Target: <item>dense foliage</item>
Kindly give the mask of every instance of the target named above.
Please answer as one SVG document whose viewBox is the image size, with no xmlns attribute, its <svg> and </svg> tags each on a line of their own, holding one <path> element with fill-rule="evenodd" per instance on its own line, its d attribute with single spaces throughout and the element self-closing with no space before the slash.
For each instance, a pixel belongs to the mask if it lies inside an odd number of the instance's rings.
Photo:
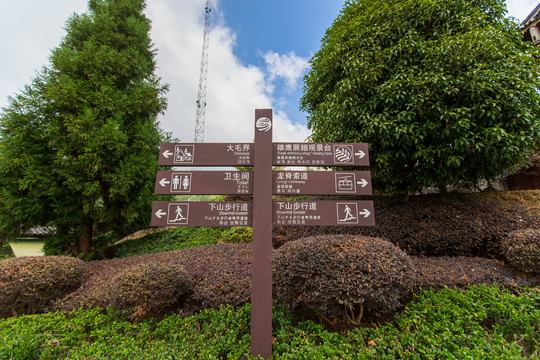
<svg viewBox="0 0 540 360">
<path fill-rule="evenodd" d="M 47 240 L 46 251 L 56 253 L 68 250 L 87 255 L 94 235 L 113 231 L 118 238 L 147 224 L 151 205 L 159 144 L 165 137 L 158 128 L 157 115 L 166 108 L 164 96 L 166 89 L 155 75 L 155 53 L 149 36 L 150 22 L 144 13 L 145 0 L 89 0 L 89 13 L 71 16 L 66 26 L 66 35 L 60 45 L 51 52 L 50 63 L 21 94 L 12 99 L 2 113 L 0 123 L 0 235 L 10 235 L 37 225 L 55 226 L 58 235 Z"/>
<path fill-rule="evenodd" d="M 339 319 L 347 320 L 352 323 L 359 325 L 364 313 L 375 314 L 384 314 L 391 313 L 401 307 L 403 298 L 411 292 L 415 285 L 415 270 L 410 257 L 394 245 L 384 239 L 360 236 L 334 235 L 328 235 L 301 239 L 286 244 L 276 251 L 273 258 L 273 267 L 274 285 L 278 298 L 291 309 L 304 307 L 321 314 L 334 323 Z"/>
<path fill-rule="evenodd" d="M 253 232 L 251 227 L 240 227 L 236 226 L 228 229 L 221 234 L 220 242 L 240 242 L 251 243 L 253 238 Z"/>
<path fill-rule="evenodd" d="M 446 196 L 435 195 L 413 196 L 406 203 L 395 197 L 374 197 L 376 226 L 372 227 L 274 227 L 274 247 L 278 247 L 285 242 L 303 237 L 332 233 L 355 234 L 385 238 L 396 244 L 410 255 L 439 256 L 473 256 L 492 257 L 503 259 L 504 255 L 501 244 L 509 232 L 530 228 L 540 228 L 540 217 L 529 212 L 524 208 L 510 204 L 506 204 L 480 196 L 465 194 L 450 194 Z"/>
<path fill-rule="evenodd" d="M 119 244 L 114 246 L 114 258 L 120 258 L 176 250 L 184 248 L 215 244 L 218 242 L 222 235 L 229 228 L 223 227 L 176 227 L 178 228 L 169 229 L 162 231 L 158 231 L 136 239 L 127 240 Z"/>
<path fill-rule="evenodd" d="M 512 232 L 508 236 L 502 243 L 502 247 L 505 255 L 509 263 L 524 272 L 536 273 L 540 273 L 540 228 L 532 229 L 532 228 Z"/>
<path fill-rule="evenodd" d="M 84 276 L 80 288 L 75 286 L 64 294 L 56 295 L 61 287 L 49 288 L 48 284 L 42 288 L 24 285 L 29 274 L 21 270 L 20 276 L 16 266 L 7 273 L 13 283 L 5 287 L 4 292 L 10 291 L 10 297 L 2 299 L 7 316 L 12 315 L 9 309 L 25 302 L 29 299 L 49 299 L 59 298 L 45 309 L 69 311 L 84 307 L 116 308 L 134 321 L 151 316 L 161 316 L 182 310 L 185 315 L 206 308 L 217 308 L 222 304 L 241 305 L 250 300 L 251 247 L 246 244 L 219 244 L 120 259 L 93 261 L 86 263 Z M 519 285 L 538 286 L 538 278 L 521 276 L 515 273 L 501 261 L 481 258 L 461 257 L 440 257 L 436 258 L 411 256 L 410 260 L 417 273 L 415 293 L 419 289 L 448 287 L 463 288 L 470 284 L 498 284 L 511 288 Z M 71 279 L 72 272 L 67 271 L 42 276 L 48 281 L 53 281 L 50 277 L 61 279 Z M 58 267 L 58 262 L 54 256 L 39 259 L 44 268 Z M 374 313 L 366 312 L 367 318 L 373 318 Z M 29 260 L 11 259 L 23 263 Z M 376 295 L 377 286 L 372 293 Z M 80 282 L 80 274 L 76 274 Z M 37 279 L 42 278 L 36 273 Z M 325 290 L 329 295 L 331 290 Z"/>
<path fill-rule="evenodd" d="M 32 314 L 46 310 L 50 302 L 76 289 L 80 286 L 85 269 L 84 263 L 78 259 L 62 256 L 53 256 L 49 257 L 31 257 L 11 258 L 0 261 L 0 316 L 14 316 L 22 314 Z"/>
<path fill-rule="evenodd" d="M 540 278 L 533 276 L 526 276 L 517 272 L 500 260 L 461 256 L 457 257 L 446 256 L 436 257 L 411 256 L 411 259 L 417 271 L 416 287 L 415 294 L 418 289 L 461 288 L 465 288 L 470 285 L 491 285 L 496 284 L 500 286 L 512 289 L 518 286 L 530 286 L 532 287 L 540 285 Z"/>
<path fill-rule="evenodd" d="M 251 294 L 251 244 L 237 243 L 239 244 L 220 244 L 181 249 L 181 250 L 117 259 L 94 261 L 86 263 L 87 274 L 80 288 L 56 302 L 53 306 L 54 309 L 69 311 L 84 307 L 99 307 L 103 308 L 116 307 L 139 318 L 176 312 L 181 310 L 185 313 L 192 313 L 208 308 L 217 308 L 225 304 L 239 306 L 249 301 Z M 137 311 L 142 304 L 135 300 L 137 294 L 141 296 L 141 300 L 150 308 Z M 160 312 L 153 304 L 164 304 Z M 174 294 L 176 286 L 181 293 Z"/>
<path fill-rule="evenodd" d="M 154 253 L 140 256 L 87 262 L 81 286 L 62 295 L 44 310 L 66 310 L 72 313 L 52 313 L 36 316 L 20 316 L 0 321 L 0 358 L 56 359 L 61 358 L 166 359 L 178 357 L 189 359 L 249 359 L 250 290 L 251 244 L 214 244 L 237 232 L 224 228 L 173 228 L 172 229 L 151 234 L 136 240 L 128 240 L 121 245 L 129 256 L 129 251 L 143 253 L 145 249 Z M 368 326 L 346 332 L 330 332 L 310 321 L 302 321 L 278 304 L 273 311 L 273 346 L 275 359 L 396 359 L 464 357 L 489 358 L 537 358 L 540 354 L 540 295 L 537 288 L 527 289 L 521 285 L 538 286 L 538 277 L 516 272 L 499 260 L 469 257 L 438 257 L 410 256 L 410 263 L 416 270 L 415 302 L 407 304 L 392 322 L 374 324 L 368 310 L 361 321 Z M 474 224 L 490 236 L 504 233 L 508 228 L 518 227 L 517 237 L 538 220 L 516 207 L 477 207 L 473 202 L 468 213 L 453 197 L 432 208 L 436 198 L 427 197 L 426 212 L 421 212 L 421 206 L 392 201 L 385 203 L 383 220 L 397 207 L 401 215 L 412 211 L 411 219 L 390 218 L 396 225 L 391 228 L 394 233 L 413 234 L 405 221 L 431 220 L 416 230 L 429 235 L 431 226 L 444 232 L 452 226 L 443 220 L 452 217 L 464 220 L 466 229 Z M 342 251 L 334 251 L 333 264 L 354 263 L 358 260 L 345 255 L 357 251 L 349 247 Z M 377 250 L 377 257 L 369 263 L 367 275 L 359 281 L 368 281 L 387 252 Z M 28 296 L 27 288 L 19 286 L 15 298 L 0 301 L 3 306 L 21 295 Z M 324 273 L 347 273 L 348 268 L 320 269 Z M 11 271 L 10 282 L 17 283 L 16 271 Z M 503 212 L 508 217 L 497 217 L 493 208 Z M 276 235 L 284 237 L 284 228 L 279 228 Z M 481 210 L 487 211 L 485 217 L 477 217 Z M 390 268 L 395 261 L 391 260 L 383 267 Z M 489 287 L 468 284 L 498 284 Z M 176 246 L 182 250 L 164 252 Z M 154 319 L 136 323 L 148 316 Z M 339 228 L 321 228 L 328 232 Z M 33 287 L 35 295 L 39 294 L 39 288 Z M 196 246 L 204 243 L 214 243 L 209 246 Z M 492 223 L 484 220 L 494 216 Z M 430 288 L 443 291 L 423 291 Z M 313 259 L 322 256 L 315 252 Z M 466 241 L 464 236 L 455 241 Z M 440 209 L 444 214 L 435 216 Z"/>
<path fill-rule="evenodd" d="M 375 188 L 381 190 L 414 191 L 424 187 L 494 179 L 530 159 L 540 144 L 540 121 L 537 115 L 540 111 L 540 66 L 537 49 L 530 43 L 523 41 L 518 25 L 505 17 L 505 0 L 349 0 L 322 40 L 322 47 L 311 59 L 311 69 L 306 77 L 301 107 L 308 112 L 308 127 L 313 131 L 311 140 L 321 142 L 369 142 Z"/>
<path fill-rule="evenodd" d="M 112 279 L 108 295 L 111 307 L 119 309 L 131 319 L 137 321 L 142 319 L 172 312 L 181 309 L 188 295 L 192 290 L 191 279 L 181 265 L 162 263 L 152 264 L 140 264 L 130 267 L 116 275 Z"/>
<path fill-rule="evenodd" d="M 537 289 L 525 288 L 513 293 L 495 286 L 480 286 L 458 291 L 446 289 L 439 291 L 424 291 L 396 317 L 394 323 L 366 328 L 359 328 L 343 334 L 328 331 L 311 321 L 298 322 L 280 306 L 274 306 L 273 347 L 274 359 L 304 359 L 308 360 L 331 359 L 373 359 L 466 358 L 513 359 L 537 358 L 540 354 L 540 295 Z M 53 313 L 0 320 L 0 359 L 78 359 L 87 358 L 130 359 L 249 359 L 250 319 L 250 305 L 236 309 L 229 306 L 214 310 L 206 310 L 189 318 L 174 314 L 158 322 L 151 320 L 135 324 L 127 321 L 111 310 L 105 314 L 95 310 L 78 310 L 68 314 Z"/>
<path fill-rule="evenodd" d="M 5 244 L 0 244 L 0 260 L 9 258 L 14 257 L 14 254 L 9 244 L 7 243 L 3 243 Z"/>
</svg>

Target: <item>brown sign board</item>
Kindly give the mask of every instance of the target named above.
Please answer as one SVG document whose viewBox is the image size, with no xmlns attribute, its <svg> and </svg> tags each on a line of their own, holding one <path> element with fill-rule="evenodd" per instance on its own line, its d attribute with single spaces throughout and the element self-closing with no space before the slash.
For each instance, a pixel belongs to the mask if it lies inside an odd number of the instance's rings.
<svg viewBox="0 0 540 360">
<path fill-rule="evenodd" d="M 252 194 L 253 190 L 253 173 L 249 171 L 158 171 L 155 186 L 155 194 L 196 195 L 217 195 Z"/>
<path fill-rule="evenodd" d="M 332 171 L 272 171 L 272 182 L 273 194 L 288 195 L 371 195 L 372 191 L 370 171 L 362 171 L 336 172 Z M 220 194 L 227 195 L 232 194 L 247 195 L 253 193 L 253 171 L 236 171 L 158 171 L 155 184 L 155 194 L 195 195 Z"/>
<path fill-rule="evenodd" d="M 273 171 L 273 194 L 298 195 L 372 195 L 371 175 L 369 171 Z"/>
<path fill-rule="evenodd" d="M 328 200 L 320 201 L 315 201 L 306 200 L 302 201 L 273 201 L 273 224 L 279 226 L 308 226 L 312 225 L 323 226 L 374 226 L 375 224 L 373 201 L 369 200 L 363 201 L 344 200 L 340 201 L 332 201 Z"/>
<path fill-rule="evenodd" d="M 159 165 L 164 166 L 253 166 L 253 143 L 162 143 L 160 147 L 159 161 Z"/>
<path fill-rule="evenodd" d="M 151 226 L 252 226 L 252 206 L 251 202 L 230 201 L 206 202 L 186 202 L 154 201 L 152 211 Z"/>
<path fill-rule="evenodd" d="M 278 166 L 338 166 L 342 167 L 369 166 L 369 160 L 368 145 L 365 143 L 273 143 L 273 165 Z"/>
</svg>

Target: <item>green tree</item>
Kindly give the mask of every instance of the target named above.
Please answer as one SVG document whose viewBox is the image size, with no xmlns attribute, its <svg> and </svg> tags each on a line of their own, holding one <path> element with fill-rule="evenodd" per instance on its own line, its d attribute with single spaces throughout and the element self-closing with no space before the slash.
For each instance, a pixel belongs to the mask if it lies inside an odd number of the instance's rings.
<svg viewBox="0 0 540 360">
<path fill-rule="evenodd" d="M 118 237 L 148 224 L 160 141 L 166 136 L 159 130 L 157 116 L 166 109 L 165 95 L 167 88 L 155 74 L 155 52 L 149 36 L 150 22 L 144 14 L 145 0 L 90 0 L 88 13 L 71 17 L 67 22 L 66 35 L 60 45 L 51 52 L 50 63 L 21 94 L 12 99 L 2 113 L 0 127 L 0 180 L 3 187 L 0 196 L 1 231 L 4 235 L 17 233 L 31 226 L 40 225 L 56 226 L 57 233 L 46 246 L 52 251 L 64 251 L 71 246 L 74 252 L 87 255 L 94 235 L 113 231 Z"/>
<path fill-rule="evenodd" d="M 517 23 L 504 17 L 506 10 L 503 0 L 348 0 L 340 14 L 326 33 L 320 49 L 311 60 L 311 70 L 306 76 L 301 108 L 308 112 L 308 126 L 313 132 L 311 138 L 315 142 L 369 142 L 375 183 L 380 190 L 414 191 L 426 186 L 454 184 L 463 181 L 476 182 L 481 179 L 491 180 L 507 173 L 517 164 L 526 163 L 539 145 L 540 122 L 538 116 L 540 112 L 538 52 L 531 44 L 524 42 Z"/>
</svg>

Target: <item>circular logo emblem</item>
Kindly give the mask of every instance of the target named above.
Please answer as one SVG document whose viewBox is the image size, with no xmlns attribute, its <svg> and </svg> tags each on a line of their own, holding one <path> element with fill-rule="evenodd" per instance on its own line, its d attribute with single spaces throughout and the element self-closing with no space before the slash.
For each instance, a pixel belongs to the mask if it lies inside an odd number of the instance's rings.
<svg viewBox="0 0 540 360">
<path fill-rule="evenodd" d="M 265 117 L 260 117 L 256 122 L 256 128 L 260 131 L 266 132 L 270 130 L 272 126 L 271 120 L 270 119 Z"/>
</svg>

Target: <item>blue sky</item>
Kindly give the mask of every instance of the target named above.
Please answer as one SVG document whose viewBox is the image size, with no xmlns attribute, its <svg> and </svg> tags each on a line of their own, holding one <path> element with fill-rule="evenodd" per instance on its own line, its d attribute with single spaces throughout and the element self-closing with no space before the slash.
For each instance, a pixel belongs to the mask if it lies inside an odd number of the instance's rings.
<svg viewBox="0 0 540 360">
<path fill-rule="evenodd" d="M 326 29 L 330 26 L 344 5 L 344 0 L 277 0 L 267 1 L 245 0 L 222 0 L 219 4 L 225 23 L 236 33 L 236 41 L 235 54 L 246 64 L 250 64 L 263 68 L 266 64 L 265 57 L 269 52 L 281 54 L 289 54 L 293 52 L 297 56 L 307 60 L 318 50 Z M 302 84 L 300 80 L 294 88 L 289 87 L 285 78 L 274 79 L 276 86 L 274 95 L 281 109 L 287 112 L 288 116 L 296 121 L 305 123 L 305 115 L 299 111 L 299 99 L 302 95 Z"/>
<path fill-rule="evenodd" d="M 302 78 L 308 68 L 308 60 L 318 49 L 325 32 L 339 13 L 345 0 L 210 0 L 212 24 L 210 40 L 205 142 L 252 141 L 254 108 L 274 108 L 274 141 L 303 141 L 310 134 L 305 125 L 305 114 L 299 113 L 298 106 L 302 91 Z M 168 111 L 160 118 L 161 126 L 184 142 L 192 141 L 194 128 L 203 31 L 205 0 L 148 0 L 146 13 L 152 22 L 151 37 L 157 49 L 157 73 L 170 86 Z M 64 25 L 70 14 L 86 12 L 87 0 L 21 0 L 0 2 L 0 29 L 2 48 L 0 60 L 0 106 L 7 105 L 7 97 L 19 92 L 43 65 L 47 65 L 50 51 L 58 45 L 65 34 Z M 540 0 L 511 0 L 507 2 L 510 15 L 522 20 L 534 9 Z"/>
<path fill-rule="evenodd" d="M 274 0 L 270 1 L 244 0 L 221 0 L 218 6 L 223 13 L 225 23 L 237 34 L 237 40 L 236 55 L 252 64 L 262 66 L 263 62 L 257 54 L 261 52 L 274 51 L 280 53 L 285 53 L 292 50 L 300 57 L 308 57 L 319 48 L 320 42 L 325 32 L 326 28 L 330 26 L 339 13 L 343 5 L 344 0 Z"/>
</svg>

